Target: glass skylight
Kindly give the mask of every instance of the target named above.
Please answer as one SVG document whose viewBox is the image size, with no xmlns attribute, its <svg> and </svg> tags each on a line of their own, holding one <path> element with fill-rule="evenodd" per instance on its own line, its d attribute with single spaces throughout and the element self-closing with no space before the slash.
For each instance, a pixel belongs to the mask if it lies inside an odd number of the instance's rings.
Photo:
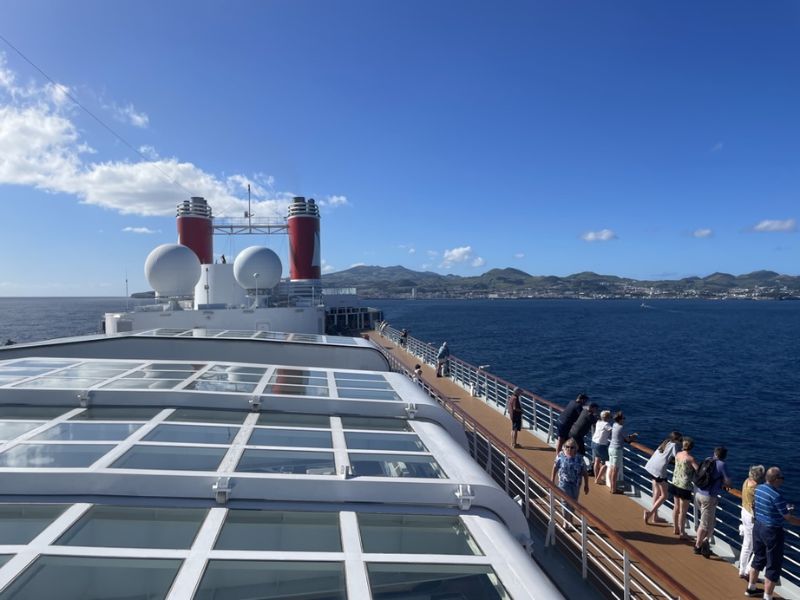
<svg viewBox="0 0 800 600">
<path fill-rule="evenodd" d="M 22 434 L 38 427 L 43 423 L 39 422 L 23 422 L 19 421 L 15 422 L 0 422 L 0 440 L 10 440 L 15 438 Z"/>
<path fill-rule="evenodd" d="M 75 468 L 88 467 L 114 447 L 109 445 L 94 444 L 90 445 L 68 444 L 30 444 L 22 443 L 0 454 L 0 467 L 31 468 Z"/>
<path fill-rule="evenodd" d="M 139 428 L 142 424 L 124 423 L 87 423 L 65 422 L 56 425 L 34 436 L 31 440 L 42 441 L 50 440 L 67 441 L 118 441 L 126 439 L 129 435 Z"/>
<path fill-rule="evenodd" d="M 27 544 L 43 531 L 55 519 L 68 507 L 62 505 L 32 504 L 0 504 L 0 544 Z"/>
<path fill-rule="evenodd" d="M 189 549 L 208 511 L 203 508 L 177 508 L 118 506 L 95 505 L 61 536 L 55 544 L 75 546 L 183 549 Z"/>
<path fill-rule="evenodd" d="M 333 454 L 325 452 L 247 449 L 246 448 L 236 469 L 239 472 L 264 473 L 330 475 L 335 474 L 335 466 Z"/>
<path fill-rule="evenodd" d="M 359 513 L 358 518 L 363 550 L 368 553 L 482 555 L 481 551 L 458 516 L 404 515 Z"/>
<path fill-rule="evenodd" d="M 332 439 L 330 431 L 299 430 L 268 428 L 255 428 L 247 444 L 254 446 L 271 446 L 294 447 L 323 448 L 332 448 Z"/>
<path fill-rule="evenodd" d="M 348 456 L 355 476 L 400 477 L 427 478 L 446 478 L 441 468 L 432 456 L 422 455 L 388 454 L 362 454 L 352 453 Z"/>
<path fill-rule="evenodd" d="M 319 428 L 330 429 L 330 417 L 326 415 L 289 413 L 262 412 L 258 418 L 257 424 L 265 426 L 285 426 L 296 427 Z"/>
<path fill-rule="evenodd" d="M 366 417 L 346 416 L 342 416 L 341 420 L 344 429 L 379 430 L 400 431 L 414 431 L 407 420 L 394 418 Z"/>
<path fill-rule="evenodd" d="M 333 562 L 256 561 L 232 560 L 210 560 L 193 600 L 251 600 L 255 598 L 259 600 L 284 600 L 288 598 L 295 600 L 347 600 L 344 570 L 344 564 Z"/>
<path fill-rule="evenodd" d="M 209 409 L 177 408 L 166 420 L 170 421 L 198 422 L 219 423 L 224 423 L 239 424 L 243 423 L 249 413 L 245 411 L 215 410 Z"/>
<path fill-rule="evenodd" d="M 378 432 L 345 432 L 347 447 L 351 449 L 383 450 L 388 451 L 398 451 L 423 452 L 427 450 L 417 435 L 411 434 L 389 434 Z"/>
<path fill-rule="evenodd" d="M 373 600 L 394 600 L 405 597 L 412 597 L 419 600 L 426 600 L 452 598 L 460 600 L 511 600 L 491 567 L 482 565 L 410 564 L 396 563 L 370 563 L 367 567 Z"/>
<path fill-rule="evenodd" d="M 117 598 L 139 598 L 156 599 L 165 598 L 181 564 L 181 560 L 167 559 L 112 558 L 43 555 L 38 558 L 0 594 L 0 600 L 40 600 L 50 598 L 61 600 L 95 600 Z"/>
<path fill-rule="evenodd" d="M 212 426 L 168 424 L 159 424 L 144 437 L 142 441 L 207 444 L 228 444 L 232 442 L 239 430 L 239 427 L 219 426 Z"/>
<path fill-rule="evenodd" d="M 198 471 L 215 471 L 227 451 L 223 448 L 163 446 L 136 445 L 111 465 L 111 468 L 132 469 L 175 470 Z"/>
<path fill-rule="evenodd" d="M 0 408 L 0 419 L 23 419 L 27 420 L 34 419 L 49 419 L 57 417 L 73 409 L 75 407 L 45 406 L 16 406 L 2 405 Z"/>
<path fill-rule="evenodd" d="M 338 387 L 338 397 L 343 398 L 362 399 L 384 401 L 398 401 L 401 399 L 399 395 L 392 391 L 364 389 L 355 389 Z"/>
<path fill-rule="evenodd" d="M 224 524 L 215 546 L 217 550 L 310 552 L 342 552 L 338 513 L 270 511 L 254 510 L 229 510 Z"/>
<path fill-rule="evenodd" d="M 151 419 L 163 409 L 156 407 L 132 407 L 122 406 L 120 407 L 90 407 L 77 414 L 70 418 L 71 421 L 91 421 L 95 420 L 108 421 L 145 421 Z"/>
</svg>

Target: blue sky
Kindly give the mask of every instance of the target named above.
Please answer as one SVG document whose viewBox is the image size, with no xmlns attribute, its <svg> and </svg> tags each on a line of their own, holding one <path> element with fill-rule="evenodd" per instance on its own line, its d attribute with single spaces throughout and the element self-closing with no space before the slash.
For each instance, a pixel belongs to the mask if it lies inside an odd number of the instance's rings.
<svg viewBox="0 0 800 600">
<path fill-rule="evenodd" d="M 205 195 L 218 215 L 239 216 L 246 208 L 246 184 L 253 186 L 256 215 L 282 214 L 291 195 L 313 196 L 323 204 L 322 247 L 326 272 L 358 264 L 391 265 L 463 275 L 511 265 L 533 274 L 565 275 L 585 270 L 642 278 L 665 278 L 770 269 L 789 274 L 800 274 L 800 5 L 794 2 L 619 2 L 331 1 L 203 2 L 6 0 L 0 4 L 0 33 L 60 85 L 55 86 L 0 40 L 0 199 L 2 203 L 0 295 L 122 295 L 127 271 L 131 291 L 148 289 L 141 266 L 151 248 L 175 240 L 174 205 L 190 195 Z M 266 243 L 285 257 L 286 238 L 216 238 L 216 252 L 231 255 L 253 243 Z M 140 152 L 136 154 L 66 98 L 65 90 Z"/>
</svg>

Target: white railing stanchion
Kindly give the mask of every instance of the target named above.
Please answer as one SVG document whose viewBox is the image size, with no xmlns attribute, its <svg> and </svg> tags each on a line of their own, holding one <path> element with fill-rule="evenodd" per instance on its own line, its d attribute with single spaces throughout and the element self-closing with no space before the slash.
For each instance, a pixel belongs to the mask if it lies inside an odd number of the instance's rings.
<svg viewBox="0 0 800 600">
<path fill-rule="evenodd" d="M 582 578 L 586 579 L 588 575 L 588 525 L 586 516 L 582 514 L 581 517 L 581 551 L 582 573 Z"/>
<path fill-rule="evenodd" d="M 545 546 L 555 546 L 555 510 L 553 489 L 548 489 L 548 516 L 547 531 L 545 541 Z"/>
<path fill-rule="evenodd" d="M 504 485 L 506 493 L 510 493 L 510 487 L 509 466 L 509 458 L 508 454 L 504 451 Z"/>
<path fill-rule="evenodd" d="M 525 509 L 525 514 L 526 518 L 530 519 L 530 484 L 529 475 L 527 469 L 524 472 L 524 487 Z"/>
<path fill-rule="evenodd" d="M 624 600 L 630 600 L 630 559 L 629 554 L 627 549 L 623 549 L 623 588 Z"/>
</svg>

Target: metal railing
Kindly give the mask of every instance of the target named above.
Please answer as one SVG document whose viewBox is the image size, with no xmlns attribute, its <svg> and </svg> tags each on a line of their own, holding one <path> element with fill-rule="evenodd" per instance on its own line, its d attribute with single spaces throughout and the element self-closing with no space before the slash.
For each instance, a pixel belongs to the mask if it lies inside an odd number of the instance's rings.
<svg viewBox="0 0 800 600">
<path fill-rule="evenodd" d="M 651 598 L 650 593 L 661 585 L 672 591 L 669 597 L 691 598 L 690 593 L 595 516 L 569 499 L 550 483 L 549 477 L 525 463 L 518 455 L 455 405 L 440 397 L 433 388 L 423 383 L 424 389 L 458 419 L 472 435 L 470 443 L 473 456 L 511 494 L 523 499 L 526 516 L 536 515 L 547 528 L 548 541 L 558 539 L 580 559 L 583 574 L 586 578 L 587 562 L 595 564 L 598 581 L 607 576 L 615 583 L 601 583 L 610 593 L 614 587 L 623 591 L 622 598 Z M 517 386 L 465 361 L 451 356 L 449 360 L 449 378 L 476 397 L 505 411 L 506 400 Z M 522 390 L 520 397 L 523 410 L 523 419 L 528 428 L 543 435 L 548 442 L 555 439 L 557 423 L 562 407 L 526 390 Z M 715 539 L 726 543 L 737 560 L 741 549 L 739 530 L 741 504 L 739 491 L 733 490 L 719 497 Z M 623 475 L 633 490 L 647 495 L 651 494 L 651 479 L 643 467 L 654 450 L 640 443 L 633 443 L 624 448 Z M 800 535 L 795 531 L 786 529 L 783 576 L 784 580 L 800 587 Z M 435 366 L 438 348 L 407 335 L 405 350 L 426 364 Z M 580 529 L 558 526 L 550 505 L 557 502 L 565 506 L 565 513 L 581 522 Z M 400 345 L 400 331 L 385 324 L 379 331 L 385 337 Z M 412 377 L 405 366 L 389 353 L 384 352 L 395 370 Z M 697 505 L 687 516 L 687 526 L 694 530 L 698 517 Z M 634 556 L 639 565 L 624 567 Z M 634 578 L 628 583 L 625 572 Z M 629 595 L 635 587 L 637 595 Z M 669 500 L 665 504 L 669 509 L 672 505 Z"/>
</svg>

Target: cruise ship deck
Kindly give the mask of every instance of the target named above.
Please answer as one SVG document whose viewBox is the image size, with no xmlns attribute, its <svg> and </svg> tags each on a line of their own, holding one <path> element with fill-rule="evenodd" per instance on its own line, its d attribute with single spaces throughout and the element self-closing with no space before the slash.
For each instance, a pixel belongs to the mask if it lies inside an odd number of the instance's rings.
<svg viewBox="0 0 800 600">
<path fill-rule="evenodd" d="M 643 520 L 643 500 L 649 508 L 650 499 L 629 485 L 625 495 L 613 495 L 607 486 L 598 484 L 590 476 L 590 491 L 588 495 L 581 494 L 573 519 L 576 526 L 563 527 L 560 515 L 542 534 L 546 536 L 554 535 L 555 545 L 545 548 L 544 553 L 563 552 L 574 557 L 578 573 L 584 567 L 587 578 L 610 595 L 621 598 L 695 598 L 701 600 L 716 600 L 742 597 L 746 585 L 729 561 L 714 555 L 709 560 L 692 553 L 692 541 L 680 541 L 672 532 L 671 523 L 646 525 Z M 486 389 L 476 397 L 448 377 L 435 378 L 435 368 L 421 360 L 419 346 L 404 348 L 393 341 L 394 335 L 382 335 L 375 331 L 368 334 L 369 338 L 397 362 L 394 367 L 412 372 L 415 364 L 422 364 L 424 386 L 473 433 L 473 455 L 496 479 L 504 477 L 497 468 L 498 463 L 512 464 L 518 468 L 506 469 L 506 487 L 513 496 L 517 486 L 522 497 L 533 497 L 526 509 L 528 515 L 536 512 L 553 514 L 552 503 L 548 508 L 546 490 L 541 488 L 538 495 L 525 493 L 535 487 L 546 488 L 555 455 L 553 446 L 542 436 L 531 432 L 527 419 L 519 436 L 520 449 L 510 448 L 510 422 L 497 406 L 485 401 Z M 596 537 L 594 542 L 589 539 L 587 556 L 581 556 L 581 516 L 585 517 L 590 534 L 583 533 L 584 539 Z M 625 569 L 638 573 L 627 590 L 619 588 Z M 513 473 L 525 471 L 524 483 L 514 482 Z M 617 552 L 628 555 L 630 563 L 626 568 Z M 798 597 L 783 590 L 783 595 L 776 593 L 775 598 Z M 605 540 L 610 546 L 604 550 L 601 540 Z M 487 454 L 483 446 L 493 448 Z"/>
</svg>

